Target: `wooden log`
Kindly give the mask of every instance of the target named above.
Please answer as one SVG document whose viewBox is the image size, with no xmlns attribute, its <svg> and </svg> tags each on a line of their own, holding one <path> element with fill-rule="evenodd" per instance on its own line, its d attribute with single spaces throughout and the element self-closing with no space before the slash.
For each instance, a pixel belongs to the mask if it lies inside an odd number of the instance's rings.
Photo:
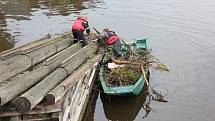
<svg viewBox="0 0 215 121">
<path fill-rule="evenodd" d="M 15 48 L 4 51 L 0 53 L 0 58 L 1 60 L 5 60 L 14 56 L 19 55 L 23 52 L 21 50 L 18 46 L 18 48 Z"/>
<path fill-rule="evenodd" d="M 78 51 L 81 47 L 78 43 L 77 43 L 55 55 L 47 59 L 43 64 L 38 67 L 37 67 L 30 71 L 28 71 L 22 75 L 18 75 L 11 79 L 11 80 L 1 84 L 0 87 L 0 106 L 4 105 L 6 103 L 22 93 L 32 86 L 37 83 L 52 71 L 58 67 L 61 63 L 61 61 L 65 60 L 67 58 L 71 55 Z"/>
<path fill-rule="evenodd" d="M 34 43 L 34 42 L 25 46 L 12 50 L 7 53 L 3 53 L 1 56 L 6 60 L 3 61 L 2 59 L 0 62 L 0 83 L 20 73 L 34 65 L 40 62 L 54 54 L 69 46 L 70 46 L 71 42 L 68 38 L 63 39 L 65 38 L 62 36 L 48 41 L 42 42 L 44 41 L 39 41 L 38 43 Z M 7 57 L 12 56 L 11 53 L 15 53 L 19 51 L 19 52 L 22 51 L 22 52 L 10 58 L 6 59 Z M 19 55 L 21 54 L 26 54 L 24 55 Z"/>
<path fill-rule="evenodd" d="M 63 97 L 69 89 L 73 86 L 80 80 L 88 73 L 89 73 L 91 69 L 92 69 L 94 65 L 95 66 L 101 61 L 102 55 L 100 54 L 98 55 L 94 58 L 83 65 L 77 70 L 73 72 L 72 73 L 69 77 L 62 82 L 56 87 L 51 91 L 48 94 L 45 98 L 46 104 L 50 105 L 55 103 Z"/>
<path fill-rule="evenodd" d="M 29 111 L 37 105 L 48 93 L 51 90 L 57 85 L 64 79 L 70 74 L 64 67 L 67 67 L 67 65 L 63 64 L 64 66 L 57 69 L 53 72 L 47 76 L 41 81 L 33 87 L 27 91 L 19 97 L 18 98 L 15 103 L 15 106 L 19 112 L 27 112 Z M 96 51 L 96 48 L 94 51 L 91 49 L 88 50 L 88 48 L 90 48 L 93 46 L 95 46 L 95 44 L 90 44 L 85 47 L 74 54 L 70 57 L 68 57 L 72 60 L 78 56 L 81 55 L 85 55 L 86 57 L 92 53 Z M 67 60 L 72 63 L 66 63 L 72 67 L 73 67 L 73 70 L 70 69 L 71 73 L 74 70 L 87 59 L 85 58 L 83 59 L 79 59 L 78 62 L 79 62 L 77 66 L 77 60 L 73 61 L 72 61 Z M 73 58 L 71 58 L 72 56 Z M 83 51 L 84 50 L 86 51 Z M 90 50 L 92 51 L 89 51 Z"/>
<path fill-rule="evenodd" d="M 14 116 L 30 115 L 43 114 L 56 113 L 60 113 L 61 111 L 61 102 L 63 101 L 60 101 L 58 102 L 53 105 L 43 106 L 45 105 L 40 105 L 36 106 L 33 110 L 24 114 L 22 113 L 20 113 L 16 111 L 10 111 L 12 110 L 8 108 L 3 111 L 0 112 L 0 118 Z"/>
<path fill-rule="evenodd" d="M 15 97 L 19 95 L 32 86 L 42 79 L 49 73 L 52 71 L 49 68 L 49 66 L 42 66 L 26 74 L 21 76 L 22 77 L 16 77 L 14 78 L 10 81 L 3 83 L 1 87 L 0 85 L 0 104 L 1 106 L 13 99 Z"/>
<path fill-rule="evenodd" d="M 65 78 L 66 78 L 67 74 L 66 70 L 62 68 L 59 68 L 57 69 L 46 77 L 41 81 L 33 87 L 19 97 L 18 98 L 15 103 L 15 106 L 19 112 L 23 112 L 24 113 L 29 111 L 39 103 L 46 95 L 46 94 Z"/>
<path fill-rule="evenodd" d="M 76 52 L 81 49 L 81 45 L 77 43 L 78 44 L 75 44 L 63 51 L 62 51 L 55 55 L 47 59 L 43 62 L 44 64 L 50 66 L 50 68 L 57 68 L 55 67 L 59 66 L 60 63 L 70 56 Z"/>
<path fill-rule="evenodd" d="M 13 76 L 14 76 L 19 73 L 27 69 L 31 66 L 31 59 L 25 55 L 19 55 L 15 56 L 4 61 L 1 61 L 0 64 L 0 83 L 8 79 Z"/>
<path fill-rule="evenodd" d="M 72 45 L 73 44 L 73 40 L 69 38 L 67 37 L 69 36 L 63 36 L 63 41 L 60 41 L 53 44 L 56 46 L 57 53 L 58 52 Z"/>
<path fill-rule="evenodd" d="M 47 45 L 55 43 L 63 39 L 63 38 L 67 38 L 71 35 L 66 34 L 68 35 L 64 35 L 54 38 L 50 39 L 46 38 L 40 39 L 36 41 L 34 41 L 32 42 L 19 47 L 10 49 L 2 52 L 0 54 L 0 59 L 5 60 L 14 56 L 27 53 L 38 49 L 42 47 L 47 46 Z"/>
<path fill-rule="evenodd" d="M 25 54 L 39 49 L 47 46 L 54 45 L 58 43 L 58 44 L 63 41 L 64 41 L 66 42 L 62 42 L 66 45 L 67 45 L 67 47 L 71 45 L 72 42 L 70 42 L 72 41 L 64 38 L 67 38 L 68 35 L 62 35 L 51 39 L 46 40 L 46 39 L 43 41 L 41 41 L 35 44 L 35 43 L 30 44 L 27 46 L 23 46 L 25 47 L 21 48 L 22 52 L 22 54 Z M 63 49 L 58 49 L 60 50 L 64 49 L 62 48 Z"/>
<path fill-rule="evenodd" d="M 65 96 L 70 98 L 65 98 L 65 101 L 62 102 L 64 107 L 62 107 L 62 111 L 61 116 L 60 114 L 60 119 L 64 119 L 61 121 L 69 121 L 67 120 L 74 121 L 80 121 L 82 120 L 84 111 L 86 107 L 86 105 L 88 101 L 90 93 L 91 90 L 86 88 L 87 84 L 89 87 L 92 86 L 93 80 L 95 76 L 96 67 L 94 67 L 91 71 L 91 72 L 87 74 L 87 76 L 77 83 L 76 82 L 75 87 L 73 86 L 72 88 Z M 66 108 L 70 111 L 68 112 L 67 112 L 64 110 Z"/>
<path fill-rule="evenodd" d="M 98 49 L 96 44 L 92 42 L 92 43 L 89 44 L 80 50 L 80 52 L 73 55 L 68 58 L 62 62 L 61 67 L 62 67 L 66 69 L 68 73 L 70 73 L 76 68 L 78 67 L 75 65 L 77 65 L 81 62 L 76 60 L 86 60 L 89 55 L 96 52 L 97 50 Z M 75 62 L 76 64 L 74 64 Z"/>
<path fill-rule="evenodd" d="M 36 50 L 32 51 L 32 47 L 31 49 L 25 48 L 23 50 L 24 53 L 32 59 L 32 65 L 34 65 L 53 55 L 58 52 L 59 52 L 64 49 L 70 46 L 71 44 L 70 40 L 66 38 L 65 39 L 62 37 L 58 37 L 60 38 L 56 38 L 54 42 L 52 41 L 50 41 L 49 45 L 45 46 L 43 46 L 40 48 Z M 24 50 L 25 49 L 27 50 Z M 29 51 L 31 52 L 28 52 Z"/>
<path fill-rule="evenodd" d="M 20 121 L 21 118 L 18 116 L 12 116 L 8 117 L 0 118 L 0 121 Z"/>
<path fill-rule="evenodd" d="M 48 45 L 50 46 L 46 46 L 37 50 L 32 51 L 26 54 L 30 59 L 31 57 L 32 63 L 32 65 L 34 65 L 53 55 L 56 53 L 57 53 L 56 46 L 54 45 Z"/>
</svg>

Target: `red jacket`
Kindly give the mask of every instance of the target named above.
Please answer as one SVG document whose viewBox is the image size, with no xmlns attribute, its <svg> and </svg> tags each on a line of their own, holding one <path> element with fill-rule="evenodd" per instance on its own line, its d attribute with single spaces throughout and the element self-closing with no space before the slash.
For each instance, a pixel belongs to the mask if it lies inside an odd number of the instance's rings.
<svg viewBox="0 0 215 121">
<path fill-rule="evenodd" d="M 110 45 L 114 43 L 116 41 L 121 39 L 117 36 L 115 35 L 110 37 L 109 37 L 106 42 L 107 45 Z"/>
<path fill-rule="evenodd" d="M 85 21 L 87 21 L 82 18 L 77 18 L 72 26 L 73 31 L 74 30 L 78 30 L 85 31 L 85 27 L 83 25 L 84 20 Z"/>
</svg>

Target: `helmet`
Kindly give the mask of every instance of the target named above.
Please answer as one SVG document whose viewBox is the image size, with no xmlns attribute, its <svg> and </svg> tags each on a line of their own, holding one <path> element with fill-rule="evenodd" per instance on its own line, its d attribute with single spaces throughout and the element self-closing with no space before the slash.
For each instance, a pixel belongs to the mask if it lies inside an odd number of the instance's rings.
<svg viewBox="0 0 215 121">
<path fill-rule="evenodd" d="M 88 20 L 87 16 L 82 17 L 83 20 L 87 21 Z"/>
<path fill-rule="evenodd" d="M 82 16 L 84 17 L 80 16 L 78 17 L 77 18 L 77 19 L 81 19 L 85 21 L 89 20 L 88 19 L 87 16 Z"/>
</svg>

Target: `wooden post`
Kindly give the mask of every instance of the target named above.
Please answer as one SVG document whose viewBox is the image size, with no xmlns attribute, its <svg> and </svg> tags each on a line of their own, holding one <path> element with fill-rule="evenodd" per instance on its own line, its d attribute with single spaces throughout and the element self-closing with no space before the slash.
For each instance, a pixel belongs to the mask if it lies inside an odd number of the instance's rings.
<svg viewBox="0 0 215 121">
<path fill-rule="evenodd" d="M 29 111 L 37 105 L 48 93 L 51 90 L 57 85 L 64 79 L 74 70 L 81 64 L 85 61 L 88 56 L 97 50 L 97 48 L 91 49 L 89 48 L 93 48 L 95 45 L 96 44 L 92 43 L 86 46 L 79 51 L 72 55 L 69 59 L 73 60 L 73 61 L 67 60 L 66 63 L 67 64 L 63 63 L 61 67 L 57 69 L 53 72 L 47 76 L 41 81 L 36 85 L 27 91 L 19 97 L 18 98 L 15 103 L 15 106 L 19 112 L 27 112 Z M 85 55 L 85 58 L 80 59 L 80 58 L 77 57 L 81 55 Z M 68 67 L 67 66 L 74 68 L 73 69 L 67 70 Z M 76 60 L 74 61 L 73 58 L 75 58 Z M 78 58 L 78 61 L 77 59 Z"/>
<path fill-rule="evenodd" d="M 44 61 L 44 63 L 35 68 L 31 71 L 26 71 L 24 74 L 18 75 L 13 78 L 9 81 L 5 81 L 1 86 L 0 84 L 0 106 L 4 105 L 6 103 L 11 100 L 15 97 L 19 95 L 37 83 L 52 71 L 58 67 L 59 65 L 60 67 L 61 62 L 76 52 L 80 49 L 81 49 L 81 46 L 77 43 L 55 55 L 51 57 Z"/>
</svg>

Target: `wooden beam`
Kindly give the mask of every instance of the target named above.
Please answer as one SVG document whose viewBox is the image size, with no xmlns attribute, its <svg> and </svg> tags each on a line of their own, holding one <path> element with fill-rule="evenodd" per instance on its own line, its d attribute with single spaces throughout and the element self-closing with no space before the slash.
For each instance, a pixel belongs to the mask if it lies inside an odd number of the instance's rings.
<svg viewBox="0 0 215 121">
<path fill-rule="evenodd" d="M 68 72 L 69 73 L 70 73 L 77 67 L 72 67 L 74 66 L 79 63 L 81 63 L 77 60 L 86 60 L 89 55 L 94 53 L 96 52 L 98 48 L 96 44 L 92 42 L 92 43 L 89 44 L 80 50 L 80 52 L 75 55 L 73 55 L 68 58 L 62 62 L 61 67 L 65 68 Z M 74 64 L 75 63 L 77 64 Z"/>
<path fill-rule="evenodd" d="M 34 65 L 41 62 L 42 61 L 51 56 L 70 46 L 71 44 L 70 40 L 66 38 L 65 37 L 65 40 L 63 36 L 61 36 L 57 38 L 47 42 L 43 45 L 39 45 L 34 47 L 24 48 L 22 49 L 23 53 L 21 54 L 24 54 L 28 56 L 32 61 L 32 65 Z"/>
<path fill-rule="evenodd" d="M 74 54 L 76 52 L 81 49 L 81 45 L 78 43 L 75 44 L 68 48 L 64 51 L 59 52 L 58 54 L 54 55 L 51 57 L 47 59 L 43 62 L 44 64 L 50 66 L 50 68 L 55 68 L 59 66 L 59 64 L 67 58 Z"/>
<path fill-rule="evenodd" d="M 8 53 L 2 53 L 1 57 L 5 59 L 3 60 L 1 60 L 0 63 L 0 83 L 22 72 L 36 64 L 41 62 L 49 57 L 66 48 L 70 46 L 71 44 L 71 43 L 70 39 L 63 37 L 65 36 L 60 36 L 60 37 L 46 41 L 33 42 L 22 47 L 8 51 Z M 12 54 L 10 53 L 15 53 L 17 54 Z M 18 51 L 19 53 L 18 55 L 17 53 Z"/>
<path fill-rule="evenodd" d="M 74 109 L 75 108 L 71 107 L 72 110 L 77 110 L 76 116 L 78 117 L 74 120 L 77 121 L 82 121 L 85 109 L 86 109 L 87 104 L 90 97 L 90 94 L 92 90 L 92 88 L 86 89 L 86 84 L 90 87 L 92 87 L 94 82 L 95 72 L 96 74 L 96 68 L 94 68 L 93 67 L 92 72 L 89 77 L 88 79 L 84 80 L 84 82 L 81 86 L 81 90 L 79 90 L 83 93 L 81 95 L 80 93 L 80 98 L 79 103 L 80 105 Z"/>
<path fill-rule="evenodd" d="M 33 87 L 19 97 L 18 98 L 15 103 L 15 106 L 19 112 L 24 112 L 22 113 L 28 112 L 34 107 L 45 97 L 48 92 L 56 86 L 59 82 L 65 78 L 66 78 L 67 74 L 66 70 L 62 68 L 59 68 L 47 76 L 41 81 Z"/>
<path fill-rule="evenodd" d="M 82 47 L 77 43 L 62 51 L 44 61 L 44 63 L 35 67 L 33 70 L 24 72 L 23 74 L 20 74 L 11 79 L 9 80 L 11 81 L 6 81 L 1 84 L 0 85 L 0 106 L 4 105 L 6 103 L 19 95 L 37 83 L 50 73 L 50 72 L 54 70 L 58 67 L 60 66 L 61 62 L 76 52 Z"/>
<path fill-rule="evenodd" d="M 69 38 L 67 37 L 71 35 L 66 34 L 66 35 L 59 36 L 54 38 L 49 39 L 47 38 L 40 39 L 24 45 L 19 47 L 10 49 L 2 52 L 0 54 L 0 59 L 5 60 L 12 57 L 16 55 L 24 54 L 38 49 L 42 47 L 46 46 L 50 44 L 56 43 L 60 40 L 64 39 L 65 38 Z M 71 41 L 70 44 L 71 46 Z"/>
<path fill-rule="evenodd" d="M 60 117 L 60 119 L 65 119 L 61 121 L 69 121 L 67 120 L 74 121 L 80 121 L 82 120 L 84 111 L 89 98 L 90 92 L 91 89 L 87 89 L 86 87 L 91 87 L 93 83 L 93 81 L 95 74 L 96 68 L 95 66 L 87 76 L 77 83 L 72 88 L 65 96 L 69 98 L 65 98 L 63 102 L 62 101 L 62 111 Z M 69 108 L 69 112 L 65 112 L 65 110 L 63 110 L 65 107 Z"/>
<path fill-rule="evenodd" d="M 16 56 L 15 56 L 4 61 L 1 61 L 0 64 L 0 83 L 23 71 L 29 68 L 32 64 L 31 65 L 31 60 L 28 56 L 24 55 L 18 55 Z"/>
<path fill-rule="evenodd" d="M 60 101 L 58 102 L 53 105 L 43 106 L 45 105 L 40 105 L 36 106 L 33 110 L 24 114 L 16 111 L 9 111 L 11 110 L 7 108 L 6 110 L 5 108 L 5 111 L 0 112 L 0 118 L 2 117 L 6 117 L 17 116 L 24 115 L 33 114 L 31 115 L 38 114 L 45 114 L 50 113 L 54 113 L 58 112 L 57 113 L 61 112 L 61 102 L 63 101 Z"/>
<path fill-rule="evenodd" d="M 72 73 L 69 77 L 62 82 L 56 87 L 51 91 L 48 94 L 45 98 L 46 104 L 49 104 L 50 105 L 55 103 L 63 97 L 69 89 L 73 86 L 79 81 L 88 73 L 90 72 L 90 71 L 97 62 L 97 64 L 101 61 L 102 55 L 100 54 L 98 55 L 94 58 L 93 59 L 88 61 L 77 70 L 73 72 Z"/>
<path fill-rule="evenodd" d="M 27 112 L 34 108 L 48 93 L 51 90 L 56 86 L 69 75 L 72 71 L 76 69 L 79 65 L 83 63 L 89 55 L 96 51 L 96 48 L 92 49 L 89 49 L 96 45 L 93 43 L 91 44 L 89 44 L 68 58 L 72 60 L 73 60 L 73 61 L 68 60 L 67 63 L 67 65 L 63 64 L 63 66 L 62 66 L 51 73 L 47 76 L 41 81 L 33 87 L 27 91 L 19 97 L 18 98 L 15 103 L 15 106 L 19 112 Z M 68 66 L 73 68 L 73 70 L 71 69 L 69 71 L 66 69 L 67 67 Z M 85 59 L 84 57 L 82 58 L 78 58 L 78 56 L 80 56 L 81 55 L 85 55 Z M 76 60 L 74 61 L 73 59 L 74 57 Z M 78 60 L 77 62 L 77 58 L 79 59 Z M 72 63 L 68 63 L 68 62 L 70 62 Z"/>
</svg>

